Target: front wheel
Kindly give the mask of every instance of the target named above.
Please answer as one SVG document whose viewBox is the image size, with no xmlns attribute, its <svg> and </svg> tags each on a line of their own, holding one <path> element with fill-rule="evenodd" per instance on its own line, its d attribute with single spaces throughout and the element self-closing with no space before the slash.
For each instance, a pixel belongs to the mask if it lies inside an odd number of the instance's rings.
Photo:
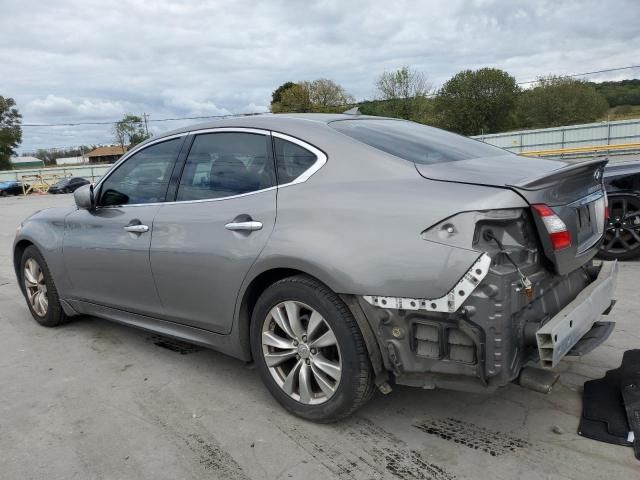
<svg viewBox="0 0 640 480">
<path fill-rule="evenodd" d="M 321 422 L 336 421 L 349 415 L 366 402 L 374 393 L 373 375 L 369 357 L 359 328 L 349 309 L 339 297 L 324 285 L 309 277 L 300 275 L 286 278 L 275 283 L 266 289 L 257 301 L 252 315 L 251 342 L 253 357 L 261 377 L 273 396 L 290 412 L 303 418 Z"/>
<path fill-rule="evenodd" d="M 21 274 L 22 288 L 30 311 L 34 319 L 41 325 L 48 327 L 53 327 L 65 322 L 67 318 L 60 304 L 57 291 L 47 265 L 43 257 L 35 246 L 29 246 L 24 251 L 21 262 Z"/>
</svg>

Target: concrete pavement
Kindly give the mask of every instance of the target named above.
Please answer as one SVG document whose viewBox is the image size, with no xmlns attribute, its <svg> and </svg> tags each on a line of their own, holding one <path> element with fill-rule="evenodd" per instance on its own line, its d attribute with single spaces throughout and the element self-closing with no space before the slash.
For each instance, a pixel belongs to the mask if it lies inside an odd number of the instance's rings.
<svg viewBox="0 0 640 480">
<path fill-rule="evenodd" d="M 297 419 L 283 411 L 263 387 L 254 368 L 218 353 L 162 339 L 148 333 L 93 318 L 83 318 L 51 330 L 34 323 L 15 281 L 10 250 L 16 227 L 22 219 L 40 208 L 73 204 L 72 195 L 0 198 L 0 479 L 277 479 L 448 479 L 637 478 L 640 466 L 631 449 L 588 440 L 576 434 L 581 407 L 581 385 L 587 380 L 603 376 L 606 370 L 619 366 L 624 350 L 640 347 L 640 326 L 638 322 L 640 261 L 621 264 L 618 286 L 618 302 L 610 317 L 618 326 L 606 344 L 585 357 L 565 360 L 558 368 L 563 374 L 549 396 L 511 385 L 490 396 L 396 387 L 390 395 L 379 395 L 352 418 L 337 425 L 317 425 Z"/>
</svg>

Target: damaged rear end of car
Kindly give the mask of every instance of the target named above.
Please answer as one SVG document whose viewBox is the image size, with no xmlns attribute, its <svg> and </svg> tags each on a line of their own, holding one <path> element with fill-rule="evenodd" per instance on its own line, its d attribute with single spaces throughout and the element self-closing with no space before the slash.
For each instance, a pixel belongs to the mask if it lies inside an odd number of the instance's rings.
<svg viewBox="0 0 640 480">
<path fill-rule="evenodd" d="M 358 303 L 376 335 L 386 370 L 392 372 L 395 383 L 426 388 L 442 388 L 472 391 L 489 391 L 518 380 L 525 367 L 554 368 L 566 355 L 584 355 L 602 343 L 612 331 L 614 323 L 601 320 L 601 315 L 609 311 L 613 303 L 617 265 L 613 262 L 594 264 L 593 260 L 603 236 L 607 213 L 607 201 L 601 175 L 607 161 L 597 160 L 572 164 L 556 161 L 521 157 L 507 153 L 485 158 L 469 154 L 450 162 L 415 161 L 416 171 L 429 182 L 484 186 L 488 195 L 499 189 L 514 192 L 524 202 L 491 209 L 465 210 L 443 219 L 419 233 L 424 241 L 477 252 L 477 258 L 445 295 L 437 298 L 422 298 L 376 295 L 358 296 Z"/>
</svg>

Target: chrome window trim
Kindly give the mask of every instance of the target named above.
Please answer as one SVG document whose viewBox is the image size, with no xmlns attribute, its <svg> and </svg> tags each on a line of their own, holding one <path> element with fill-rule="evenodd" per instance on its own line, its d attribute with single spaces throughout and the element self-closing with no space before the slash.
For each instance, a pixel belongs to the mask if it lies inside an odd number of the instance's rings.
<svg viewBox="0 0 640 480">
<path fill-rule="evenodd" d="M 290 135 L 263 129 L 239 127 L 217 127 L 190 131 L 162 138 L 146 144 L 129 152 L 115 164 L 109 171 L 96 185 L 95 189 L 99 188 L 102 183 L 106 180 L 117 167 L 131 156 L 147 147 L 160 142 L 182 137 L 188 135 L 195 135 L 211 133 L 232 132 L 247 133 L 251 133 L 281 138 L 290 142 L 296 144 L 309 151 L 316 156 L 316 161 L 306 170 L 292 181 L 285 184 L 272 186 L 267 188 L 241 194 L 223 197 L 207 199 L 148 203 L 105 206 L 98 207 L 96 208 L 105 209 L 152 206 L 163 205 L 214 202 L 234 199 L 256 194 L 294 185 L 305 182 L 323 166 L 327 161 L 327 155 L 319 149 L 308 143 Z M 277 159 L 275 167 L 277 170 Z"/>
<path fill-rule="evenodd" d="M 135 154 L 153 145 L 178 138 L 184 137 L 190 133 L 188 132 L 182 133 L 160 138 L 151 141 L 142 145 L 137 146 L 123 155 L 103 176 L 94 187 L 94 190 L 98 189 L 104 181 L 106 181 L 113 173 L 117 168 L 129 158 Z"/>
</svg>

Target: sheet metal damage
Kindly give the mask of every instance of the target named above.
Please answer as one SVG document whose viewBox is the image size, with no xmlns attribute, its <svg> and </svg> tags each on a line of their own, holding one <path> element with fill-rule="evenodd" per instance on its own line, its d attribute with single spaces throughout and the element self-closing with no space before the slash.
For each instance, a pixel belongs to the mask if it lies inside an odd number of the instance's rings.
<svg viewBox="0 0 640 480">
<path fill-rule="evenodd" d="M 565 355 L 585 354 L 603 341 L 612 331 L 597 320 L 612 302 L 617 265 L 594 266 L 592 261 L 563 276 L 555 273 L 542 254 L 527 211 L 515 209 L 498 215 L 481 212 L 465 212 L 474 227 L 471 248 L 482 253 L 460 281 L 443 298 L 425 299 L 372 296 L 357 297 L 359 304 L 377 337 L 385 368 L 393 373 L 396 383 L 427 388 L 444 388 L 471 391 L 491 391 L 510 382 L 517 381 L 524 367 L 540 361 L 540 351 L 545 352 L 541 362 L 543 367 L 553 367 Z M 564 325 L 564 330 L 554 339 L 556 325 Z M 579 348 L 574 348 L 582 337 L 591 337 Z M 551 351 L 539 349 L 541 340 L 548 350 L 551 338 Z M 554 332 L 551 336 L 537 334 L 550 329 Z M 452 227 L 460 232 L 461 227 L 457 224 Z"/>
</svg>

